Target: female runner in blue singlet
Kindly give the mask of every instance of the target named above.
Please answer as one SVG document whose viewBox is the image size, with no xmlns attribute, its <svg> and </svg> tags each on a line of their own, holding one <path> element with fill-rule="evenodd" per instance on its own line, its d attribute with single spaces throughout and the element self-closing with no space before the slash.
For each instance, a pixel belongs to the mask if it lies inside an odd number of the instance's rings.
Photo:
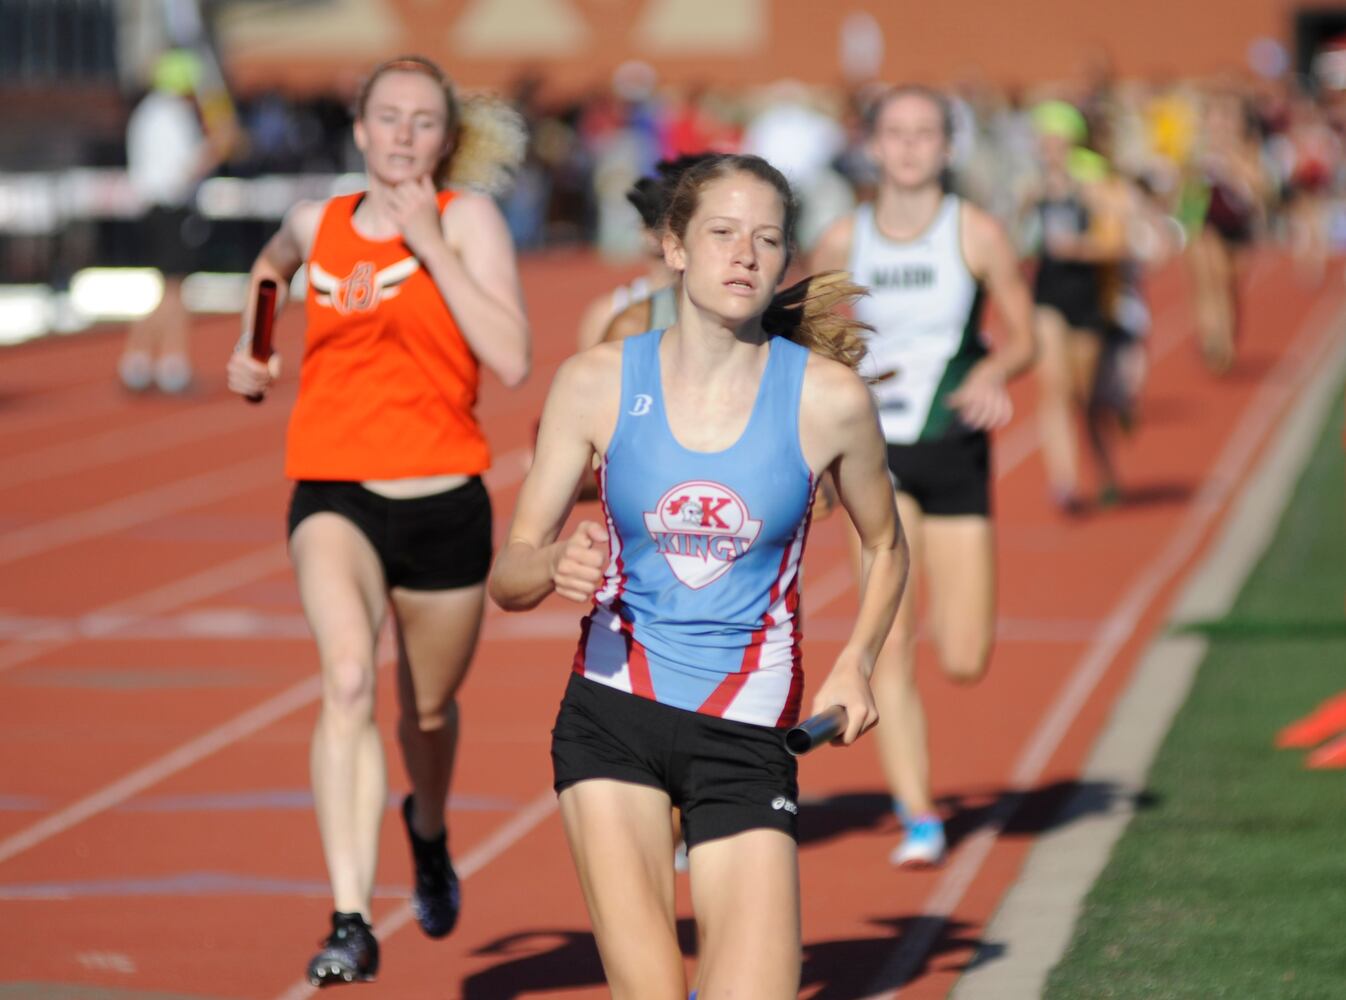
<svg viewBox="0 0 1346 1000">
<path fill-rule="evenodd" d="M 780 738 L 802 707 L 799 568 L 817 479 L 830 470 L 862 540 L 861 604 L 852 634 L 812 702 L 813 711 L 841 704 L 850 720 L 840 740 L 848 745 L 877 720 L 868 680 L 899 600 L 908 564 L 873 402 L 853 367 L 864 353 L 857 323 L 830 311 L 857 290 L 838 275 L 817 277 L 776 294 L 789 259 L 795 210 L 786 179 L 759 157 L 720 156 L 687 171 L 670 202 L 663 239 L 668 262 L 683 278 L 675 325 L 581 353 L 561 366 L 544 410 L 536 458 L 522 491 L 510 534 L 491 575 L 490 593 L 505 609 L 527 610 L 553 592 L 590 606 L 553 736 L 553 761 L 563 820 L 613 997 L 680 1000 L 688 995 L 675 922 L 670 805 L 681 807 L 701 947 L 696 985 L 705 995 L 781 999 L 798 994 L 801 946 L 796 848 L 797 774 Z M 586 522 L 558 541 L 578 482 L 595 454 L 599 456 L 603 525 Z"/>
</svg>

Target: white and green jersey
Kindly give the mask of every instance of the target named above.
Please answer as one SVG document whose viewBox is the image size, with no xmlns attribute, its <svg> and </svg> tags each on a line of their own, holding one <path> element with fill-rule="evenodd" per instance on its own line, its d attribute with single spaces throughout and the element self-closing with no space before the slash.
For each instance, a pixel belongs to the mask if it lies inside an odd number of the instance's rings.
<svg viewBox="0 0 1346 1000">
<path fill-rule="evenodd" d="M 855 212 L 849 267 L 855 281 L 870 291 L 855 307 L 856 317 L 875 328 L 861 374 L 879 380 L 871 386 L 879 406 L 884 437 L 892 445 L 950 438 L 970 432 L 946 401 L 974 364 L 988 353 L 981 332 L 983 288 L 970 272 L 963 256 L 960 238 L 961 199 L 946 194 L 932 223 L 919 237 L 901 243 L 882 235 L 876 224 L 872 204 L 861 205 Z"/>
</svg>

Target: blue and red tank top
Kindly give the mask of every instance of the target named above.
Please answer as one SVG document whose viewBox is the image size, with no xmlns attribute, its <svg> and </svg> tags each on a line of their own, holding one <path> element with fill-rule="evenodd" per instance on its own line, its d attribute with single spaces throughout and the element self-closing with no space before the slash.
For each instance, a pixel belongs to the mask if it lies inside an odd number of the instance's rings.
<svg viewBox="0 0 1346 1000">
<path fill-rule="evenodd" d="M 799 441 L 799 407 L 808 349 L 774 336 L 749 421 L 736 443 L 719 452 L 698 452 L 683 447 L 672 434 L 663 400 L 659 349 L 663 331 L 657 330 L 624 341 L 620 414 L 598 476 L 611 556 L 591 613 L 584 619 L 573 669 L 588 679 L 677 708 L 759 725 L 785 727 L 797 721 L 802 691 L 799 577 L 815 484 Z"/>
</svg>

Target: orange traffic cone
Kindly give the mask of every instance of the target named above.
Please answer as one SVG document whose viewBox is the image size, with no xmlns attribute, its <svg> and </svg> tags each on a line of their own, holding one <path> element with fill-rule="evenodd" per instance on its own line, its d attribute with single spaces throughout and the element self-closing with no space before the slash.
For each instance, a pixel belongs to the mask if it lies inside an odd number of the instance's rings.
<svg viewBox="0 0 1346 1000">
<path fill-rule="evenodd" d="M 1346 692 L 1342 692 L 1326 700 L 1308 715 L 1282 728 L 1277 734 L 1275 745 L 1280 748 L 1304 749 L 1313 747 L 1341 733 L 1346 732 Z"/>
</svg>

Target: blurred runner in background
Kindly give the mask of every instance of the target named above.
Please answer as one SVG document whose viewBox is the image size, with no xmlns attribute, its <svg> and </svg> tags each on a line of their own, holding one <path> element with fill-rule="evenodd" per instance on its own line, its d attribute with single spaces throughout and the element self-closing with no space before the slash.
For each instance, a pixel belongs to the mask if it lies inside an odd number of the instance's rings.
<svg viewBox="0 0 1346 1000">
<path fill-rule="evenodd" d="M 181 294 L 181 279 L 191 262 L 189 230 L 193 223 L 191 207 L 197 186 L 223 160 L 233 142 L 234 132 L 219 115 L 202 115 L 195 98 L 202 70 L 197 57 L 183 48 L 167 51 L 155 64 L 151 91 L 140 101 L 128 119 L 126 138 L 127 169 L 132 188 L 148 209 L 140 224 L 138 264 L 158 269 L 165 279 L 160 305 L 148 316 L 131 324 L 118 368 L 124 387 L 137 393 L 155 386 L 166 393 L 179 394 L 191 387 L 192 371 L 188 340 L 189 319 Z"/>
<path fill-rule="evenodd" d="M 945 674 L 971 684 L 985 674 L 995 622 L 995 552 L 990 510 L 991 461 L 989 431 L 1007 423 L 1012 411 L 1005 384 L 1033 364 L 1032 304 L 1011 245 L 1000 224 L 979 208 L 943 189 L 954 126 L 948 103 L 940 93 L 924 87 L 903 85 L 880 97 L 872 110 L 870 150 L 883 171 L 876 199 L 833 224 L 822 236 L 812 264 L 818 270 L 845 269 L 870 293 L 855 305 L 856 316 L 874 328 L 863 373 L 873 380 L 900 515 L 909 539 L 913 580 L 923 576 L 930 605 L 930 625 Z M 879 754 L 906 835 L 891 856 L 899 866 L 937 865 L 946 853 L 943 826 L 931 800 L 925 717 L 915 681 L 916 603 L 905 599 L 875 667 L 872 690 L 886 724 L 879 728 Z M 988 291 L 1005 323 L 1006 338 L 992 349 L 985 341 L 980 320 Z"/>
</svg>

